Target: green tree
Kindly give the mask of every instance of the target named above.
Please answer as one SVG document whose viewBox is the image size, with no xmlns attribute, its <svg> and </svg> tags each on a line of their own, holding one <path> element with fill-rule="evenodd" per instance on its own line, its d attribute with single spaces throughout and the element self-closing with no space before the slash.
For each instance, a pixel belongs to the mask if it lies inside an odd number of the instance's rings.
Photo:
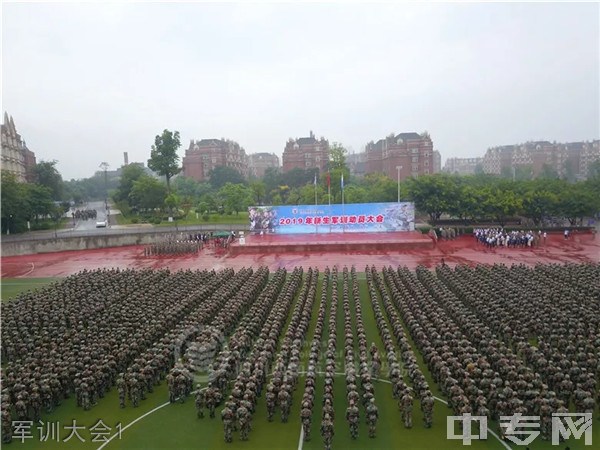
<svg viewBox="0 0 600 450">
<path fill-rule="evenodd" d="M 136 164 L 128 164 L 122 168 L 119 185 L 113 195 L 113 200 L 117 203 L 129 201 L 129 196 L 133 188 L 134 183 L 142 177 L 146 175 L 143 167 Z"/>
<path fill-rule="evenodd" d="M 522 201 L 515 192 L 507 188 L 496 187 L 488 188 L 483 189 L 483 209 L 487 215 L 495 219 L 500 226 L 504 227 L 509 217 L 514 217 L 522 208 Z"/>
<path fill-rule="evenodd" d="M 600 192 L 593 188 L 591 183 L 583 182 L 569 185 L 561 191 L 558 197 L 558 209 L 563 217 L 567 219 L 572 226 L 582 222 L 584 218 L 594 216 L 600 212 Z"/>
<path fill-rule="evenodd" d="M 255 205 L 261 205 L 265 198 L 266 192 L 266 185 L 264 181 L 259 180 L 255 180 L 250 183 L 250 188 L 253 194 L 253 198 Z"/>
<path fill-rule="evenodd" d="M 219 191 L 219 195 L 222 199 L 227 212 L 235 212 L 237 216 L 240 211 L 246 210 L 252 202 L 252 191 L 247 187 L 241 184 L 226 183 Z"/>
<path fill-rule="evenodd" d="M 426 175 L 408 180 L 408 192 L 409 196 L 415 203 L 416 208 L 421 211 L 428 214 L 432 224 L 435 224 L 440 218 L 443 213 L 448 213 L 456 209 L 455 203 L 458 193 L 457 184 L 455 180 L 452 176 L 445 174 L 436 174 L 434 175 Z"/>
<path fill-rule="evenodd" d="M 180 140 L 180 136 L 178 131 L 172 132 L 165 129 L 162 134 L 155 137 L 155 142 L 152 147 L 150 159 L 148 161 L 148 167 L 160 175 L 165 176 L 167 185 L 167 190 L 170 194 L 170 179 L 181 171 L 179 164 L 179 158 L 177 151 L 181 145 Z"/>
<path fill-rule="evenodd" d="M 233 168 L 226 166 L 217 166 L 210 172 L 209 176 L 210 184 L 215 190 L 219 190 L 228 183 L 235 184 L 244 184 L 245 182 L 244 178 L 238 171 Z"/>
<path fill-rule="evenodd" d="M 181 201 L 180 197 L 176 194 L 175 193 L 171 193 L 166 196 L 164 203 L 169 213 L 172 214 L 177 211 Z"/>
<path fill-rule="evenodd" d="M 469 223 L 470 221 L 482 216 L 484 212 L 482 207 L 484 198 L 480 187 L 474 185 L 465 180 L 461 180 L 457 188 L 458 192 L 453 202 L 450 203 L 449 214 L 462 220 L 465 225 Z"/>
<path fill-rule="evenodd" d="M 274 190 L 280 185 L 283 184 L 282 178 L 282 174 L 280 172 L 279 168 L 270 167 L 265 170 L 265 174 L 263 178 L 263 182 L 265 183 L 265 188 L 267 195 L 267 201 L 271 200 L 270 199 L 270 193 Z"/>
<path fill-rule="evenodd" d="M 363 187 L 356 185 L 350 185 L 345 188 L 345 203 L 363 203 L 367 202 L 368 193 Z"/>
<path fill-rule="evenodd" d="M 130 195 L 130 203 L 135 209 L 147 211 L 162 208 L 164 205 L 165 199 L 167 195 L 167 189 L 165 185 L 153 177 L 145 175 L 134 182 Z"/>
<path fill-rule="evenodd" d="M 36 183 L 46 187 L 50 190 L 52 199 L 55 200 L 60 200 L 63 198 L 64 186 L 63 180 L 61 175 L 56 168 L 58 161 L 54 160 L 50 161 L 41 161 L 36 164 L 35 171 Z"/>
<path fill-rule="evenodd" d="M 346 160 L 347 151 L 341 143 L 335 142 L 330 146 L 329 153 L 329 162 L 328 166 L 330 171 L 337 170 L 342 170 L 347 169 Z"/>
<path fill-rule="evenodd" d="M 25 183 L 20 183 L 12 173 L 2 170 L 0 192 L 1 200 L 1 204 L 2 232 L 6 232 L 15 233 L 24 229 L 28 208 L 27 196 Z"/>
<path fill-rule="evenodd" d="M 212 188 L 210 184 L 206 182 L 201 183 L 189 177 L 178 176 L 172 179 L 172 187 L 175 192 L 182 198 L 189 197 L 196 200 L 203 195 L 211 191 Z"/>
<path fill-rule="evenodd" d="M 366 200 L 368 202 L 388 202 L 397 201 L 398 193 L 398 186 L 397 181 L 393 180 L 382 173 L 369 173 L 364 176 L 360 182 L 360 186 L 364 188 L 367 193 Z M 406 199 L 407 193 L 401 194 L 401 199 Z"/>
<path fill-rule="evenodd" d="M 52 192 L 48 187 L 37 184 L 26 184 L 23 191 L 26 201 L 26 208 L 24 212 L 28 219 L 32 219 L 36 222 L 38 222 L 40 218 L 51 216 L 55 207 L 52 197 Z M 60 207 L 64 210 L 64 206 Z"/>
<path fill-rule="evenodd" d="M 534 221 L 534 224 L 539 225 L 547 217 L 551 215 L 557 210 L 558 204 L 558 196 L 551 192 L 542 188 L 533 187 L 522 196 L 522 211 L 524 216 Z"/>
<path fill-rule="evenodd" d="M 280 179 L 280 185 L 286 185 L 292 188 L 298 188 L 310 183 L 314 182 L 315 174 L 317 177 L 319 176 L 317 168 L 307 169 L 295 168 L 283 174 Z"/>
</svg>

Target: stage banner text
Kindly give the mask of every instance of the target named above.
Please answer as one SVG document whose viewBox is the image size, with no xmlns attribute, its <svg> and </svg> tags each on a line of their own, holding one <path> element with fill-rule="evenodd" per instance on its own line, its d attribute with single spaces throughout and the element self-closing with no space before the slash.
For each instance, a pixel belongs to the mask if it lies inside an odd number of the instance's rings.
<svg viewBox="0 0 600 450">
<path fill-rule="evenodd" d="M 414 231 L 414 204 L 410 202 L 403 202 L 399 203 L 373 203 L 321 205 L 273 206 L 253 206 L 249 208 L 250 233 L 265 233 L 288 234 L 311 233 L 369 232 Z"/>
</svg>

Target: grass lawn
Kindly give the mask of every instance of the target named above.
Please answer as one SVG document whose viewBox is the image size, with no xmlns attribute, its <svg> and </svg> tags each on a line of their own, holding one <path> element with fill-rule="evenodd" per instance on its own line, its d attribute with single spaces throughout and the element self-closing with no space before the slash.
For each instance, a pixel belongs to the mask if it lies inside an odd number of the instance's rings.
<svg viewBox="0 0 600 450">
<path fill-rule="evenodd" d="M 260 398 L 253 419 L 253 429 L 247 442 L 240 441 L 238 432 L 234 432 L 234 441 L 230 445 L 224 442 L 219 408 L 215 419 L 196 417 L 193 397 L 186 399 L 185 403 L 169 404 L 153 412 L 122 432 L 122 436 L 111 441 L 105 448 L 112 449 L 297 449 L 301 430 L 300 403 L 304 388 L 304 377 L 301 377 L 294 393 L 291 413 L 288 423 L 281 423 L 278 408 L 274 422 L 268 423 L 264 395 Z M 375 383 L 376 403 L 380 413 L 376 438 L 370 440 L 364 418 L 364 410 L 360 404 L 361 419 L 358 440 L 352 440 L 345 417 L 346 401 L 345 377 L 339 376 L 335 382 L 335 435 L 333 441 L 333 449 L 377 449 L 440 450 L 465 448 L 460 440 L 446 440 L 446 417 L 452 413 L 443 403 L 437 401 L 434 410 L 434 426 L 430 429 L 423 428 L 419 403 L 415 400 L 412 429 L 405 429 L 401 421 L 401 414 L 392 396 L 391 385 L 383 380 Z M 43 449 L 98 449 L 103 442 L 91 442 L 89 427 L 101 420 L 116 433 L 115 425 L 120 422 L 124 427 L 140 416 L 164 404 L 169 397 L 165 381 L 137 407 L 118 408 L 117 389 L 113 389 L 88 412 L 76 407 L 73 397 L 68 399 L 53 413 L 41 418 L 44 422 L 60 423 L 62 440 L 70 433 L 63 428 L 76 418 L 78 426 L 86 426 L 80 432 L 83 442 L 74 437 L 67 442 L 55 441 L 40 442 L 36 426 L 32 427 L 33 437 L 23 444 L 15 440 L 4 448 Z M 363 273 L 359 275 L 359 282 L 363 320 L 369 345 L 373 342 L 378 346 L 384 359 L 383 346 L 376 324 Z M 303 444 L 304 449 L 323 449 L 323 443 L 319 433 L 321 414 L 320 403 L 323 390 L 323 377 L 317 381 L 312 430 L 312 440 Z M 343 372 L 343 343 L 342 274 L 340 269 L 338 285 L 340 290 L 337 313 L 337 353 L 336 372 Z M 313 337 L 321 294 L 322 274 L 316 289 L 317 295 L 312 310 L 312 319 L 301 354 L 302 369 L 306 368 L 310 343 Z M 487 441 L 473 441 L 470 449 L 501 449 L 506 448 L 490 434 Z M 529 447 L 533 450 L 555 448 L 563 450 L 567 444 L 554 447 L 538 438 Z M 330 283 L 322 341 L 325 345 L 329 335 L 328 324 L 331 289 Z M 414 351 L 435 395 L 441 397 L 439 390 L 433 384 L 418 352 L 411 341 Z M 571 450 L 587 450 L 582 439 L 568 441 Z M 593 436 L 595 443 L 600 442 L 600 427 L 595 419 Z M 324 369 L 324 347 L 321 352 L 319 371 Z M 289 319 L 281 335 L 284 336 L 289 325 Z M 352 305 L 353 324 L 356 309 Z M 497 430 L 496 424 L 490 424 L 490 429 Z M 525 448 L 512 445 L 508 448 Z M 358 359 L 357 348 L 354 357 Z"/>
<path fill-rule="evenodd" d="M 59 278 L 8 278 L 0 280 L 1 294 L 1 298 L 2 302 L 8 301 L 20 293 L 33 289 L 38 289 L 59 280 Z"/>
</svg>

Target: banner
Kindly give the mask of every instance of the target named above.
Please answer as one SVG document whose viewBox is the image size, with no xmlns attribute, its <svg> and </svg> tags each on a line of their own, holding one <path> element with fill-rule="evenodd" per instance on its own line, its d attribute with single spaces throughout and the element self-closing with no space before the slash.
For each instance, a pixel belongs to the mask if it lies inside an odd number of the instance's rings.
<svg viewBox="0 0 600 450">
<path fill-rule="evenodd" d="M 260 234 L 274 233 L 279 234 L 324 233 L 414 231 L 414 204 L 410 202 L 403 202 L 399 203 L 377 203 L 318 205 L 276 206 L 253 206 L 248 208 L 251 233 Z"/>
</svg>

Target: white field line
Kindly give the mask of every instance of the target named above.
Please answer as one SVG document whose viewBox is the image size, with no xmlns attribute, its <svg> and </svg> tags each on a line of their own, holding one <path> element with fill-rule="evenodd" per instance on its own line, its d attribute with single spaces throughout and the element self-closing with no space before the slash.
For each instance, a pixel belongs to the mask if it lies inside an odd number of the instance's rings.
<svg viewBox="0 0 600 450">
<path fill-rule="evenodd" d="M 153 413 L 157 411 L 170 404 L 170 402 L 166 402 L 147 412 L 134 420 L 121 429 L 119 433 L 113 435 L 96 450 L 101 450 L 113 440 L 117 437 L 121 437 L 123 431 L 124 431 L 139 421 Z M 200 390 L 204 390 L 207 388 L 203 388 Z M 192 394 L 196 392 L 197 391 L 193 391 Z"/>
<path fill-rule="evenodd" d="M 34 263 L 32 262 L 30 262 L 31 268 L 28 272 L 22 275 L 18 276 L 18 278 L 26 277 L 27 276 L 34 271 L 35 267 Z"/>
<path fill-rule="evenodd" d="M 122 433 L 127 429 L 144 418 L 170 404 L 170 402 L 166 402 L 147 412 L 134 420 L 121 429 L 119 433 L 113 435 L 96 450 L 103 450 L 111 441 L 117 437 L 121 437 Z M 488 432 L 494 436 L 507 450 L 511 450 L 513 449 L 494 432 L 488 429 Z M 304 438 L 303 426 L 301 425 L 299 440 L 298 445 L 298 450 L 302 450 Z M 434 399 L 446 405 L 448 405 L 446 401 L 438 397 L 434 396 Z M 376 381 L 380 381 L 385 383 L 392 384 L 389 380 L 373 378 Z M 345 375 L 345 373 L 335 372 L 336 377 L 337 376 Z M 300 371 L 299 374 L 306 374 L 306 372 Z M 323 372 L 316 371 L 316 373 L 322 374 Z M 204 390 L 207 388 L 205 387 L 200 390 Z M 192 394 L 196 392 L 197 391 L 193 391 Z"/>
</svg>

